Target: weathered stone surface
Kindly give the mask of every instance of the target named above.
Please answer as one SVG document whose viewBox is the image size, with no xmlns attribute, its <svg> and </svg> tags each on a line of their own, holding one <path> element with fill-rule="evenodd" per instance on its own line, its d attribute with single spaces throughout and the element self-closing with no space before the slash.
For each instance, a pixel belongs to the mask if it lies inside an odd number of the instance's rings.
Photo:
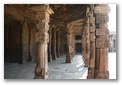
<svg viewBox="0 0 122 85">
<path fill-rule="evenodd" d="M 109 20 L 109 19 L 108 15 L 104 14 L 106 15 L 101 14 L 97 14 L 96 17 L 96 23 L 104 22 L 108 22 Z"/>
<path fill-rule="evenodd" d="M 97 5 L 94 9 L 95 13 L 98 14 L 108 14 L 110 12 L 110 8 L 106 5 L 108 4 L 104 5 L 106 4 L 99 4 L 101 5 Z"/>
<path fill-rule="evenodd" d="M 99 5 L 95 8 L 102 7 L 99 9 L 103 11 L 96 12 L 96 20 L 96 24 L 98 28 L 96 30 L 96 38 L 97 36 L 96 41 L 96 56 L 97 56 L 95 60 L 96 60 L 95 65 L 96 69 L 95 67 L 95 78 L 98 79 L 107 79 L 109 78 L 108 74 L 109 76 L 108 67 L 108 48 L 109 44 L 108 35 L 109 33 L 107 27 L 108 17 L 107 12 L 108 14 L 108 9 L 103 9 L 101 8 L 105 8 L 108 6 L 106 5 Z M 96 11 L 96 9 L 94 10 Z"/>
<path fill-rule="evenodd" d="M 104 29 L 101 28 L 97 29 L 96 30 L 96 34 L 97 36 L 102 35 L 108 35 L 108 29 Z"/>
</svg>

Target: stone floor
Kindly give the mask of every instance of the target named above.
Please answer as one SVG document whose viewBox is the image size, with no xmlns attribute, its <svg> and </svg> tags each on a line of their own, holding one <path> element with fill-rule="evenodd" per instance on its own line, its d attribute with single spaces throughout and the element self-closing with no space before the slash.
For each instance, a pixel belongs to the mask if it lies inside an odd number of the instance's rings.
<svg viewBox="0 0 122 85">
<path fill-rule="evenodd" d="M 84 67 L 84 62 L 81 55 L 79 54 L 78 54 L 74 56 L 72 63 L 65 63 L 65 57 L 58 58 L 57 60 L 52 62 L 53 63 L 49 63 L 49 70 L 50 70 L 49 74 L 49 78 L 52 79 L 86 79 L 87 75 L 87 72 L 88 68 L 86 67 Z"/>
<path fill-rule="evenodd" d="M 84 67 L 84 62 L 81 55 L 75 55 L 72 61 L 72 63 L 65 63 L 65 55 L 61 57 L 56 60 L 52 60 L 54 61 L 48 64 L 49 66 L 49 79 L 86 79 L 87 72 L 88 68 L 86 67 Z M 9 64 L 11 63 L 7 64 L 5 64 L 4 74 L 4 78 L 7 79 L 33 79 L 34 77 L 34 73 L 35 63 L 19 64 L 13 63 Z"/>
<path fill-rule="evenodd" d="M 65 55 L 61 57 L 56 60 L 53 60 L 53 62 L 49 63 L 49 79 L 86 79 L 87 75 L 88 68 L 86 67 L 84 67 L 84 62 L 81 55 L 78 54 L 74 56 L 72 63 L 65 63 Z M 34 73 L 35 63 L 20 64 L 12 63 L 10 64 L 5 64 L 4 71 L 4 78 L 7 79 L 33 79 L 34 77 Z M 110 76 L 108 77 L 111 79 L 116 79 L 116 53 L 109 53 L 108 56 L 109 56 L 108 58 L 109 66 L 108 66 L 110 71 L 109 72 Z"/>
</svg>

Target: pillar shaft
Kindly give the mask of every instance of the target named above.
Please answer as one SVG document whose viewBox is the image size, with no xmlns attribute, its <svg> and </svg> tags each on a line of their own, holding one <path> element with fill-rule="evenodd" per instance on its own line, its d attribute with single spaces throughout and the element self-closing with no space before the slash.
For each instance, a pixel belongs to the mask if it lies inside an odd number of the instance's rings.
<svg viewBox="0 0 122 85">
<path fill-rule="evenodd" d="M 108 65 L 108 49 L 109 45 L 108 32 L 107 25 L 108 19 L 108 15 L 107 15 L 109 12 L 110 11 L 108 6 L 105 4 L 99 4 L 101 5 L 96 5 L 95 9 L 96 19 L 96 55 L 95 70 L 95 78 L 98 79 L 107 79 L 109 78 Z"/>
<path fill-rule="evenodd" d="M 53 37 L 52 42 L 53 40 L 52 45 L 52 59 L 55 60 L 57 59 L 56 50 L 56 29 L 53 29 L 53 35 L 52 39 Z"/>
<path fill-rule="evenodd" d="M 48 50 L 48 62 L 52 62 L 52 56 L 51 45 L 52 33 L 52 26 L 49 30 L 49 37 Z"/>
<path fill-rule="evenodd" d="M 90 30 L 90 37 L 89 35 L 90 39 L 90 58 L 89 63 L 90 61 L 89 65 L 88 74 L 87 78 L 90 79 L 94 79 L 95 74 L 94 73 L 95 69 L 94 71 L 95 67 L 95 19 L 93 15 L 93 10 L 90 10 L 89 15 L 90 13 L 89 19 L 90 27 L 89 32 Z M 93 9 L 94 5 L 91 5 L 91 9 Z"/>
<path fill-rule="evenodd" d="M 60 31 L 58 31 L 58 35 L 57 48 L 57 56 L 60 57 Z"/>
<path fill-rule="evenodd" d="M 85 66 L 89 66 L 89 62 L 90 54 L 90 41 L 89 34 L 90 36 L 89 26 L 90 28 L 89 23 L 89 11 L 90 11 L 89 7 L 87 7 L 86 20 L 84 28 L 85 30 L 85 34 L 84 32 L 85 37 L 85 41 L 86 45 L 85 43 L 86 47 L 85 52 L 86 50 L 85 55 Z"/>
<path fill-rule="evenodd" d="M 69 24 L 67 27 L 67 50 L 66 63 L 71 63 L 73 50 L 72 45 L 72 25 Z"/>
<path fill-rule="evenodd" d="M 49 23 L 49 15 L 51 12 L 51 9 L 48 10 L 48 11 L 44 8 L 47 7 L 47 10 L 48 8 L 45 4 L 44 6 L 32 8 L 34 10 L 38 13 L 35 13 L 38 15 L 36 15 L 38 22 L 37 24 L 36 22 L 37 34 L 36 32 L 35 37 L 37 44 L 37 59 L 35 71 L 35 75 L 34 79 L 47 79 L 48 77 L 48 57 L 47 53 L 48 55 L 47 51 L 48 53 L 47 47 L 47 45 L 48 47 L 47 42 L 49 42 L 49 36 L 48 32 L 49 28 L 48 21 Z M 50 13 L 48 12 L 49 11 L 50 11 Z"/>
</svg>

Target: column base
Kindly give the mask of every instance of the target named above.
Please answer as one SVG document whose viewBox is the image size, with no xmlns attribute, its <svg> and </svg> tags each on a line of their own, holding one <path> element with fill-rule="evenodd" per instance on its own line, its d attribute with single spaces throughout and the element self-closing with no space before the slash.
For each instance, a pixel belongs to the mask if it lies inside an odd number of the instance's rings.
<svg viewBox="0 0 122 85">
<path fill-rule="evenodd" d="M 83 67 L 89 67 L 89 63 L 88 59 L 85 59 L 85 66 Z"/>
<path fill-rule="evenodd" d="M 66 59 L 66 63 L 71 63 L 71 54 L 69 53 L 67 53 Z"/>
<path fill-rule="evenodd" d="M 87 79 L 94 79 L 94 69 L 90 69 L 89 68 L 88 73 Z"/>
<path fill-rule="evenodd" d="M 95 79 L 109 79 L 109 71 L 103 73 L 101 72 L 97 73 L 95 77 Z"/>
<path fill-rule="evenodd" d="M 36 68 L 35 71 L 35 75 L 34 79 L 47 79 L 48 77 L 48 72 L 45 71 L 45 68 Z"/>
</svg>

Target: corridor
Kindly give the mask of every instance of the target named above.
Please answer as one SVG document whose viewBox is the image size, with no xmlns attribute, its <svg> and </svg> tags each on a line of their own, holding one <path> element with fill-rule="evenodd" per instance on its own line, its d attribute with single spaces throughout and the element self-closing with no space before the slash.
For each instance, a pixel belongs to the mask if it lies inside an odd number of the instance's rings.
<svg viewBox="0 0 122 85">
<path fill-rule="evenodd" d="M 84 67 L 84 62 L 81 55 L 80 54 L 76 54 L 78 55 L 75 55 L 72 61 L 72 63 L 65 63 L 65 56 L 67 55 L 64 55 L 56 60 L 54 60 L 50 63 L 48 63 L 49 67 L 49 78 L 47 79 L 86 79 L 87 75 L 87 72 L 88 68 L 86 67 Z M 5 77 L 3 78 L 8 79 L 33 79 L 34 77 L 34 75 L 35 63 L 19 64 L 15 64 L 15 63 L 13 64 L 5 64 L 5 71 L 4 75 Z"/>
<path fill-rule="evenodd" d="M 49 74 L 49 78 L 52 79 L 86 79 L 87 77 L 87 72 L 88 68 L 86 67 L 84 67 L 84 62 L 82 56 L 80 54 L 76 54 L 78 55 L 75 55 L 72 61 L 72 63 L 65 63 L 65 56 L 61 57 L 56 60 L 55 60 L 51 63 L 49 63 L 49 70 L 50 70 Z"/>
</svg>

